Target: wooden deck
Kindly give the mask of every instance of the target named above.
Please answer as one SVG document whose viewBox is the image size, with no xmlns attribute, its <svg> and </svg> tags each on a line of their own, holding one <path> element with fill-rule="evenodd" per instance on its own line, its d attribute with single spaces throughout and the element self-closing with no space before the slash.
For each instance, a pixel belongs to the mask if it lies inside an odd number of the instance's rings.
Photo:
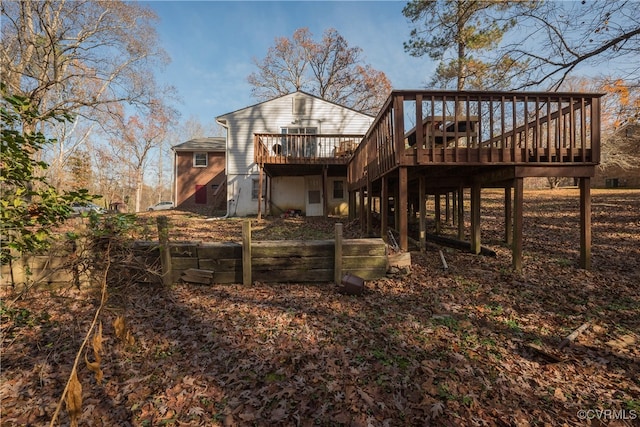
<svg viewBox="0 0 640 427">
<path fill-rule="evenodd" d="M 402 166 L 490 166 L 519 165 L 552 167 L 569 165 L 594 166 L 600 162 L 600 94 L 507 92 L 394 91 L 357 149 L 349 166 L 349 182 L 352 189 L 361 188 L 369 181 L 374 181 Z M 456 176 L 465 171 L 456 168 Z"/>
<path fill-rule="evenodd" d="M 261 166 L 269 176 L 292 175 L 309 175 L 322 173 L 323 168 L 329 168 L 335 174 L 342 175 L 346 174 L 346 167 L 355 149 L 362 139 L 364 135 L 334 134 L 318 134 L 306 135 L 284 134 L 262 134 L 254 134 L 254 154 L 255 162 Z"/>
<path fill-rule="evenodd" d="M 436 222 L 440 214 L 440 195 L 457 202 L 457 215 L 462 218 L 463 197 L 465 189 L 469 190 L 471 202 L 471 249 L 478 254 L 480 250 L 480 209 L 482 188 L 497 187 L 505 189 L 505 240 L 512 245 L 514 269 L 520 270 L 522 257 L 522 205 L 523 177 L 574 177 L 580 182 L 581 266 L 590 267 L 590 181 L 600 160 L 600 94 L 584 93 L 393 91 L 349 162 L 347 179 L 350 193 L 350 215 L 354 214 L 358 205 L 361 222 L 367 233 L 371 233 L 373 204 L 378 200 L 383 238 L 391 221 L 399 233 L 401 249 L 408 250 L 408 216 L 419 215 L 420 229 L 419 233 L 420 243 L 424 247 L 426 235 L 425 216 L 426 197 L 433 194 L 436 199 Z M 464 222 L 459 220 L 458 235 L 461 240 L 464 236 Z M 393 217 L 390 218 L 389 202 L 393 203 Z"/>
</svg>

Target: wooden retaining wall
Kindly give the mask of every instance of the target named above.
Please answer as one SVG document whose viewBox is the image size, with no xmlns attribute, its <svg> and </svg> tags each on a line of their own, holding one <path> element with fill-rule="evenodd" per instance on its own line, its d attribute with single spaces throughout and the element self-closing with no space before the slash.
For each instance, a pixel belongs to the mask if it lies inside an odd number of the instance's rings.
<svg viewBox="0 0 640 427">
<path fill-rule="evenodd" d="M 206 278 L 202 283 L 218 283 L 222 284 L 237 283 L 251 284 L 255 281 L 266 282 L 339 282 L 343 275 L 349 273 L 367 280 L 385 277 L 389 264 L 386 245 L 380 238 L 356 239 L 342 239 L 342 224 L 336 224 L 336 239 L 311 241 L 296 240 L 262 241 L 251 242 L 249 228 L 243 238 L 243 243 L 206 243 L 198 241 L 169 242 L 166 234 L 160 233 L 161 242 L 137 241 L 132 245 L 137 259 L 151 270 L 162 266 L 163 282 L 169 284 L 181 282 L 186 271 L 195 269 Z M 13 277 L 8 265 L 2 266 L 0 285 L 20 284 L 39 280 L 44 284 L 84 283 L 90 279 L 74 270 L 68 254 L 57 255 L 31 257 L 25 260 L 32 275 L 26 275 L 23 259 L 13 263 Z"/>
<path fill-rule="evenodd" d="M 335 270 L 335 244 L 334 240 L 309 241 L 260 241 L 251 243 L 251 281 L 270 282 L 334 282 Z M 243 283 L 243 264 L 242 260 L 243 244 L 237 243 L 170 242 L 168 247 L 171 258 L 171 282 L 176 283 L 188 269 L 208 270 L 213 272 L 212 283 Z M 382 239 L 343 239 L 342 244 L 342 272 L 356 275 L 366 279 L 375 279 L 385 276 L 388 266 L 386 246 Z"/>
</svg>

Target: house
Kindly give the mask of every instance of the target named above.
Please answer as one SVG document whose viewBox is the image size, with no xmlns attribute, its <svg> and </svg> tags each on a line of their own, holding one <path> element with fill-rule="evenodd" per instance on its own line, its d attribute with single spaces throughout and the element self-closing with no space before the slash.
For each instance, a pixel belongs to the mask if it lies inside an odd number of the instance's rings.
<svg viewBox="0 0 640 427">
<path fill-rule="evenodd" d="M 226 209 L 225 143 L 225 137 L 206 137 L 193 139 L 172 147 L 174 154 L 174 187 L 175 194 L 174 198 L 176 208 L 206 215 L 211 215 Z"/>
<path fill-rule="evenodd" d="M 298 212 L 307 216 L 318 216 L 330 214 L 348 214 L 347 163 L 351 154 L 375 118 L 370 116 L 306 93 L 299 91 L 219 116 L 215 120 L 227 130 L 226 165 L 228 214 L 234 216 L 258 215 L 265 214 L 278 215 L 288 212 Z"/>
</svg>

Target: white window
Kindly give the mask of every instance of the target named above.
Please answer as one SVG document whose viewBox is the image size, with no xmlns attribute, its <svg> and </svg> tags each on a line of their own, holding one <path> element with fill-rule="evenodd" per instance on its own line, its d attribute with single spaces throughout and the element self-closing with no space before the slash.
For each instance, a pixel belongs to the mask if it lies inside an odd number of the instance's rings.
<svg viewBox="0 0 640 427">
<path fill-rule="evenodd" d="M 194 152 L 193 157 L 193 166 L 196 167 L 207 167 L 208 165 L 208 156 L 206 152 Z"/>
<path fill-rule="evenodd" d="M 259 187 L 259 179 L 253 179 L 252 182 L 252 200 L 256 200 L 258 199 Z M 266 195 L 266 179 L 263 179 L 263 188 L 262 197 L 264 198 Z"/>
<path fill-rule="evenodd" d="M 333 181 L 333 199 L 344 199 L 344 181 L 340 180 L 335 180 L 337 181 Z"/>
</svg>

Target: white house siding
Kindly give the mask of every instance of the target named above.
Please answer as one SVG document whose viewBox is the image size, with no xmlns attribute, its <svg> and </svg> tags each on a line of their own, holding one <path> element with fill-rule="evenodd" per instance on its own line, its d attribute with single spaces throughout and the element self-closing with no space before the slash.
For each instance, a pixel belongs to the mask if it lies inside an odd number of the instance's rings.
<svg viewBox="0 0 640 427">
<path fill-rule="evenodd" d="M 258 179 L 259 169 L 254 162 L 254 145 L 253 134 L 258 133 L 281 133 L 282 127 L 316 127 L 319 134 L 365 134 L 374 118 L 301 92 L 297 92 L 220 116 L 216 120 L 227 129 L 226 173 L 228 178 L 228 192 L 229 212 L 238 216 L 253 215 L 257 213 L 257 201 L 251 199 L 252 179 Z M 304 99 L 304 111 L 294 112 L 294 99 L 297 104 L 299 99 Z M 277 199 L 272 199 L 273 203 L 278 205 Z M 301 202 L 304 207 L 304 196 Z M 232 205 L 237 203 L 237 207 Z"/>
</svg>

